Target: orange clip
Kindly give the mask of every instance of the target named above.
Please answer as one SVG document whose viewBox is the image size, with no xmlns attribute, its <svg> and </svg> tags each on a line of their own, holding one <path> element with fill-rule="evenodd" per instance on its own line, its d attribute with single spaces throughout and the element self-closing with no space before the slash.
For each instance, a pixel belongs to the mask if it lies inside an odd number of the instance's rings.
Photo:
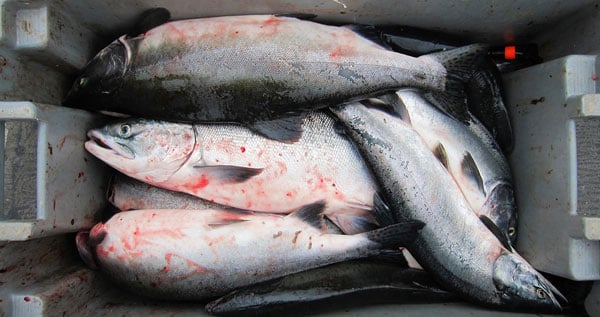
<svg viewBox="0 0 600 317">
<path fill-rule="evenodd" d="M 504 52 L 504 58 L 507 60 L 512 60 L 516 59 L 516 47 L 514 46 L 506 46 Z"/>
</svg>

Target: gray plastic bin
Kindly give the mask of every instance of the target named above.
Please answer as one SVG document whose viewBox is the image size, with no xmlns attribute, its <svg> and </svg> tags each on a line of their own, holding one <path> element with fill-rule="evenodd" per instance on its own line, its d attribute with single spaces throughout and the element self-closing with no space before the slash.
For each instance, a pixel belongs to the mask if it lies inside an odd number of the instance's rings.
<svg viewBox="0 0 600 317">
<path fill-rule="evenodd" d="M 0 158 L 0 239 L 0 316 L 145 315 L 197 315 L 205 313 L 202 304 L 156 302 L 121 291 L 96 272 L 87 269 L 77 255 L 73 233 L 97 222 L 107 205 L 104 196 L 109 168 L 84 151 L 83 144 L 88 128 L 102 125 L 106 118 L 83 111 L 58 107 L 76 73 L 97 51 L 132 27 L 136 17 L 146 9 L 159 6 L 169 8 L 174 19 L 242 14 L 293 13 L 317 14 L 317 21 L 348 23 L 402 24 L 455 34 L 467 39 L 495 44 L 536 42 L 546 63 L 505 75 L 507 102 L 516 135 L 515 150 L 510 159 L 513 170 L 520 221 L 518 250 L 538 269 L 576 280 L 600 280 L 600 156 L 600 58 L 600 2 L 586 0 L 564 1 L 371 1 L 367 0 L 297 1 L 219 1 L 185 0 L 177 1 L 5 0 L 1 2 L 0 65 Z M 466 303 L 353 306 L 349 303 L 340 303 L 333 308 L 307 307 L 302 313 L 339 315 L 470 316 L 488 316 L 492 311 Z M 585 305 L 591 316 L 600 316 L 600 283 L 596 283 Z M 527 314 L 493 312 L 494 315 L 519 316 Z"/>
</svg>

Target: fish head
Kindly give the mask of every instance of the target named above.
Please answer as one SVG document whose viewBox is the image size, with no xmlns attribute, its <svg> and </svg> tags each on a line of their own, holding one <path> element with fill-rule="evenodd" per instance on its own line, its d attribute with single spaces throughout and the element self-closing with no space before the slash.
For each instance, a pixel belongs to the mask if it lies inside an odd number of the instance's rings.
<svg viewBox="0 0 600 317">
<path fill-rule="evenodd" d="M 542 275 L 533 268 L 527 261 L 517 254 L 504 250 L 500 256 L 496 259 L 493 269 L 493 277 L 494 283 L 502 301 L 508 307 L 519 309 L 534 309 L 537 311 L 556 311 L 561 309 L 561 305 L 557 299 L 557 296 L 565 302 L 564 296 Z"/>
<path fill-rule="evenodd" d="M 63 102 L 63 106 L 77 107 L 89 109 L 92 108 L 96 110 L 116 110 L 111 108 L 111 98 L 114 92 L 123 84 L 125 76 L 132 59 L 132 46 L 123 36 L 110 44 L 103 49 L 92 59 L 88 63 L 84 68 L 81 74 L 77 77 Z M 102 107 L 101 109 L 97 109 L 97 107 Z"/>
<path fill-rule="evenodd" d="M 107 125 L 99 129 L 90 130 L 88 134 L 89 140 L 85 143 L 85 147 L 90 153 L 126 175 L 148 183 L 157 185 L 167 180 L 181 168 L 193 153 L 196 142 L 195 132 L 192 125 L 142 119 L 131 119 Z"/>
<path fill-rule="evenodd" d="M 490 217 L 495 224 L 499 228 L 508 235 L 508 237 L 513 245 L 516 241 L 517 237 L 517 228 L 518 214 L 516 210 L 517 208 L 511 183 L 500 183 L 493 188 L 492 192 L 488 194 L 488 197 L 481 210 L 482 214 L 490 215 Z"/>
</svg>

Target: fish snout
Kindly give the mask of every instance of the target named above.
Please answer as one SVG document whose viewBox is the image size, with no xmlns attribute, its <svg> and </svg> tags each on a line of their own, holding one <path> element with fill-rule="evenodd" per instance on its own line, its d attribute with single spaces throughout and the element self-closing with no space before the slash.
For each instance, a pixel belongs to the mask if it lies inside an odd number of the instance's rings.
<svg viewBox="0 0 600 317">
<path fill-rule="evenodd" d="M 494 271 L 493 273 L 494 283 L 501 297 L 504 304 L 508 307 L 512 307 L 518 309 L 534 309 L 537 311 L 558 311 L 562 309 L 559 299 L 566 303 L 566 299 L 555 286 L 521 257 L 515 253 L 510 253 L 506 252 L 499 256 L 494 264 Z"/>
<path fill-rule="evenodd" d="M 106 226 L 102 223 L 98 223 L 91 229 L 89 233 L 88 244 L 90 247 L 94 248 L 99 245 L 103 241 L 107 234 Z"/>
<path fill-rule="evenodd" d="M 77 233 L 76 238 L 76 244 L 80 257 L 85 264 L 90 268 L 95 270 L 98 269 L 98 266 L 95 253 L 89 242 L 89 231 L 82 231 Z"/>
</svg>

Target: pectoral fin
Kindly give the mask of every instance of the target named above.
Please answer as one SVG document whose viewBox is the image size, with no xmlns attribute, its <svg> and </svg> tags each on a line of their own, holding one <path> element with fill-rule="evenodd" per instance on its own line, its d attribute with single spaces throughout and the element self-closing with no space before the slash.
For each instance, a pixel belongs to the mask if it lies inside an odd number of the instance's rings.
<svg viewBox="0 0 600 317">
<path fill-rule="evenodd" d="M 228 165 L 222 165 L 210 166 L 199 164 L 192 165 L 196 171 L 200 174 L 204 174 L 206 178 L 212 180 L 216 181 L 221 184 L 241 183 L 246 181 L 251 178 L 261 173 L 264 170 L 261 168 L 252 168 Z"/>
</svg>

